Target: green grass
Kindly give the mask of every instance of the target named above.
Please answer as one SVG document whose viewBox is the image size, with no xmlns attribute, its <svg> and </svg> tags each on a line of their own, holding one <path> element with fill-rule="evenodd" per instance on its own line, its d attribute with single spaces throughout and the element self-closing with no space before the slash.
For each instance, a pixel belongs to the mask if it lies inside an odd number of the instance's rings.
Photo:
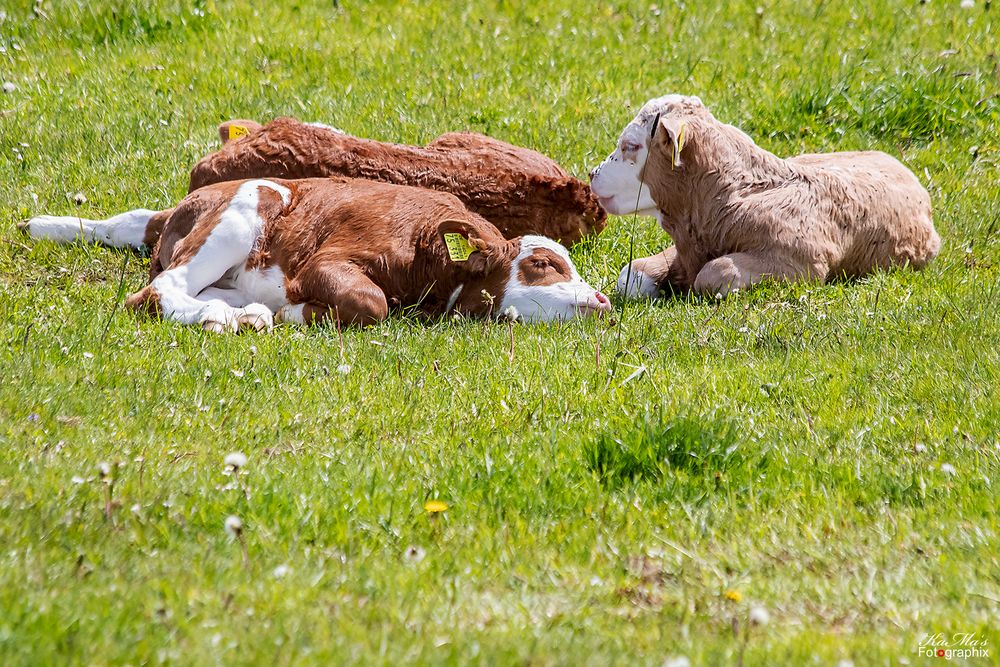
<svg viewBox="0 0 1000 667">
<path fill-rule="evenodd" d="M 923 664 L 916 647 L 923 633 L 978 632 L 992 656 L 969 664 L 1000 664 L 1000 351 L 1000 115 L 997 8 L 959 9 L 959 1 L 803 1 L 643 2 L 284 3 L 74 1 L 12 4 L 0 22 L 0 78 L 17 86 L 0 104 L 0 664 L 652 664 L 683 654 L 695 664 Z M 723 302 L 683 298 L 649 304 L 617 303 L 615 320 L 547 326 L 415 321 L 401 316 L 365 331 L 278 329 L 271 335 L 220 337 L 122 312 L 122 297 L 143 285 L 147 260 L 98 248 L 32 243 L 15 232 L 15 222 L 41 212 L 101 217 L 135 207 L 167 208 L 184 195 L 190 164 L 216 146 L 215 124 L 232 117 L 298 116 L 387 141 L 424 142 L 447 130 L 472 129 L 547 152 L 579 176 L 601 159 L 642 101 L 667 92 L 698 93 L 714 111 L 778 153 L 882 148 L 907 162 L 930 188 L 944 249 L 926 272 L 896 271 L 833 285 L 766 285 Z M 660 250 L 666 239 L 650 219 L 613 218 L 606 233 L 572 252 L 586 280 L 607 290 L 629 255 Z M 237 482 L 223 472 L 223 456 L 238 449 L 250 457 Z M 241 517 L 246 551 L 222 529 L 228 515 Z M 765 606 L 771 623 L 749 626 L 749 609 Z M 429 498 L 448 502 L 448 511 L 431 517 L 422 507 Z M 102 482 L 99 462 L 119 466 Z"/>
</svg>

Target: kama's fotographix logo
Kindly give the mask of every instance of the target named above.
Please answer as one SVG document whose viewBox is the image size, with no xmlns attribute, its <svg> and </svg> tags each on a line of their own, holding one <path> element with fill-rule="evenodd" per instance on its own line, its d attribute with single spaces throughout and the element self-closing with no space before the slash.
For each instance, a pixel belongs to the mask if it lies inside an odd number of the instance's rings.
<svg viewBox="0 0 1000 667">
<path fill-rule="evenodd" d="M 949 635 L 942 633 L 925 633 L 920 639 L 918 647 L 918 655 L 925 657 L 935 657 L 950 660 L 954 658 L 989 658 L 991 654 L 986 640 L 975 633 L 966 633 L 960 632 Z"/>
</svg>

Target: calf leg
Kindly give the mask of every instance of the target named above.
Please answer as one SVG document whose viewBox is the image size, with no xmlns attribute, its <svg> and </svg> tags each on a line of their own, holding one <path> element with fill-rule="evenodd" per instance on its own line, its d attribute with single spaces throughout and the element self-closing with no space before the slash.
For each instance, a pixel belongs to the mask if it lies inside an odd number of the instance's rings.
<svg viewBox="0 0 1000 667">
<path fill-rule="evenodd" d="M 321 253 L 311 260 L 288 286 L 289 303 L 278 310 L 277 317 L 280 321 L 300 324 L 319 323 L 329 320 L 362 326 L 373 324 L 388 316 L 388 305 L 385 293 L 356 265 L 346 260 L 324 257 Z"/>
<path fill-rule="evenodd" d="M 807 267 L 801 267 L 777 257 L 766 257 L 752 253 L 732 253 L 713 260 L 705 264 L 698 273 L 695 279 L 693 288 L 695 292 L 705 295 L 727 295 L 733 290 L 746 288 L 767 278 L 790 281 L 808 277 L 817 272 Z"/>
<path fill-rule="evenodd" d="M 236 310 L 236 325 L 239 330 L 252 329 L 259 331 L 270 330 L 273 326 L 273 315 L 269 308 L 259 303 L 254 302 L 253 298 L 240 290 L 215 287 L 209 287 L 198 293 L 197 300 L 211 304 L 216 309 L 230 307 Z M 224 333 L 229 327 L 222 321 L 212 321 L 211 323 L 203 322 L 204 328 L 219 333 Z"/>
<path fill-rule="evenodd" d="M 675 246 L 671 246 L 656 254 L 648 257 L 634 260 L 623 268 L 619 275 L 616 289 L 619 294 L 628 299 L 655 298 L 665 291 L 680 291 L 684 288 L 677 263 L 677 250 Z"/>
<path fill-rule="evenodd" d="M 232 306 L 225 297 L 230 290 L 215 289 L 207 294 L 205 300 L 198 298 L 206 288 L 213 287 L 230 269 L 244 264 L 259 235 L 263 223 L 257 212 L 258 188 L 268 188 L 283 194 L 276 186 L 262 182 L 252 182 L 242 185 L 206 236 L 191 232 L 172 248 L 171 256 L 176 258 L 141 291 L 131 296 L 126 302 L 130 307 L 154 311 L 168 319 L 187 324 L 201 323 L 207 329 L 215 331 L 236 331 L 244 324 L 258 328 L 269 328 L 272 324 L 272 313 L 265 305 L 252 303 L 239 307 Z M 203 219 L 195 225 L 208 223 Z"/>
<path fill-rule="evenodd" d="M 172 210 L 158 211 L 136 209 L 102 220 L 94 220 L 73 216 L 38 216 L 18 226 L 35 239 L 47 239 L 63 243 L 71 243 L 78 240 L 86 242 L 97 243 L 111 247 L 141 249 L 145 246 L 151 248 L 159 237 L 166 220 L 170 217 Z"/>
</svg>

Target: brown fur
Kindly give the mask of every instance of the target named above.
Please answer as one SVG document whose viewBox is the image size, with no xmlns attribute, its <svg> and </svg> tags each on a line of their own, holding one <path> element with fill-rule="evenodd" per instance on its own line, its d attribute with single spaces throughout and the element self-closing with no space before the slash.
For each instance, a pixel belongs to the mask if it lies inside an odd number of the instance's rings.
<svg viewBox="0 0 1000 667">
<path fill-rule="evenodd" d="M 287 298 L 292 304 L 306 304 L 304 314 L 308 322 L 334 318 L 350 324 L 369 324 L 386 317 L 390 309 L 415 306 L 426 315 L 442 315 L 455 288 L 465 285 L 453 310 L 470 315 L 486 315 L 500 302 L 513 260 L 519 249 L 519 239 L 506 240 L 492 224 L 468 210 L 455 196 L 425 189 L 343 178 L 293 180 L 267 179 L 292 191 L 288 205 L 275 190 L 259 188 L 258 213 L 265 222 L 262 235 L 246 262 L 247 269 L 277 266 L 284 272 Z M 243 181 L 212 184 L 190 194 L 173 210 L 151 261 L 150 276 L 153 280 L 163 269 L 181 266 L 200 248 Z M 443 234 L 460 232 L 476 250 L 464 263 L 449 258 Z M 128 299 L 132 308 L 145 309 L 157 294 L 148 287 Z M 540 279 L 551 280 L 550 272 L 569 275 L 569 266 L 558 256 Z"/>
<path fill-rule="evenodd" d="M 219 151 L 200 160 L 192 170 L 189 191 L 222 181 L 252 178 L 279 178 L 294 179 L 324 176 L 349 176 L 402 185 L 412 185 L 453 193 L 471 210 L 491 221 L 507 239 L 527 234 L 544 235 L 570 245 L 588 235 L 601 233 L 607 216 L 586 184 L 570 176 L 552 160 L 536 152 L 473 133 L 452 133 L 440 136 L 424 148 L 386 143 L 353 137 L 281 117 L 235 141 L 227 142 Z"/>
</svg>

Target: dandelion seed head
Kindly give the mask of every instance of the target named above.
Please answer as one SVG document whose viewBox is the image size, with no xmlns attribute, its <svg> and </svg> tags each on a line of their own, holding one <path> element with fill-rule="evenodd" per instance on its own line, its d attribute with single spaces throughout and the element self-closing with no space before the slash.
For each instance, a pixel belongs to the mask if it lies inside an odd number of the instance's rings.
<svg viewBox="0 0 1000 667">
<path fill-rule="evenodd" d="M 242 520 L 237 516 L 231 515 L 226 518 L 224 523 L 225 531 L 233 538 L 239 537 L 242 531 Z"/>
<path fill-rule="evenodd" d="M 769 613 L 765 607 L 758 605 L 751 606 L 749 613 L 749 619 L 752 625 L 765 626 L 769 623 L 770 619 Z"/>
<path fill-rule="evenodd" d="M 241 452 L 231 452 L 225 456 L 224 461 L 225 466 L 234 470 L 238 470 L 246 465 L 248 460 L 246 455 Z"/>
</svg>

